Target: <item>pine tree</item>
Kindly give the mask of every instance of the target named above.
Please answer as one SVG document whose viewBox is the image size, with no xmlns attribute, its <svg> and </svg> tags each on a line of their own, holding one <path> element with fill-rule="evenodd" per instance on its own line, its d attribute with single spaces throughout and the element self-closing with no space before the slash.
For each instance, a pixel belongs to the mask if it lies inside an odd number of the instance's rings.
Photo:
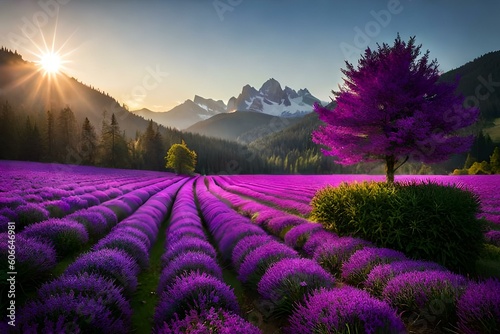
<svg viewBox="0 0 500 334">
<path fill-rule="evenodd" d="M 394 182 L 394 172 L 409 159 L 429 163 L 445 160 L 452 154 L 466 151 L 471 147 L 473 136 L 462 137 L 456 134 L 457 130 L 470 126 L 476 121 L 479 113 L 478 108 L 464 109 L 463 105 L 464 97 L 455 94 L 457 84 L 437 82 L 440 76 L 437 61 L 429 61 L 429 51 L 420 57 L 421 45 L 415 45 L 415 36 L 406 43 L 398 35 L 392 47 L 387 44 L 379 45 L 377 50 L 366 49 L 356 68 L 346 60 L 346 68 L 341 71 L 346 77 L 339 92 L 333 92 L 336 97 L 337 106 L 333 111 L 316 103 L 315 110 L 326 125 L 321 127 L 313 133 L 313 141 L 329 148 L 323 150 L 323 154 L 337 157 L 337 164 L 352 165 L 360 162 L 381 161 L 385 163 L 387 182 Z"/>
<path fill-rule="evenodd" d="M 94 126 L 90 122 L 86 116 L 82 128 L 79 145 L 79 153 L 82 160 L 82 164 L 91 165 L 95 164 L 96 160 L 97 150 L 97 137 Z"/>
<path fill-rule="evenodd" d="M 55 156 L 55 127 L 54 116 L 51 110 L 48 110 L 46 114 L 46 121 L 47 125 L 46 128 L 45 139 L 47 151 L 47 157 L 48 161 L 55 161 L 56 157 Z"/>
<path fill-rule="evenodd" d="M 500 174 L 500 147 L 498 146 L 496 146 L 494 150 L 492 155 L 490 157 L 490 163 L 489 163 L 491 170 L 492 173 L 496 174 Z"/>
<path fill-rule="evenodd" d="M 57 160 L 61 162 L 70 162 L 67 158 L 73 155 L 76 151 L 76 141 L 77 135 L 76 124 L 76 120 L 72 110 L 68 107 L 63 108 L 58 115 L 55 131 L 56 145 L 55 144 Z"/>
</svg>

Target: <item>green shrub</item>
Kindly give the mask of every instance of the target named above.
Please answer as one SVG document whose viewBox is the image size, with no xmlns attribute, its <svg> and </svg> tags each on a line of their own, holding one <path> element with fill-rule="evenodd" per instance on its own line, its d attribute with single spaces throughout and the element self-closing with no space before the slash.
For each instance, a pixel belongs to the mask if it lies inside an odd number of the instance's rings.
<svg viewBox="0 0 500 334">
<path fill-rule="evenodd" d="M 484 239 L 482 231 L 482 222 L 476 218 L 480 207 L 479 196 L 459 186 L 449 186 L 437 184 L 429 181 L 418 183 L 414 181 L 394 184 L 371 182 L 355 183 L 349 184 L 343 183 L 336 187 L 329 186 L 318 191 L 312 201 L 312 219 L 322 223 L 325 229 L 333 231 L 341 235 L 350 235 L 368 240 L 380 247 L 386 247 L 402 251 L 411 258 L 431 260 L 454 270 L 473 270 L 475 260 L 478 258 Z"/>
</svg>

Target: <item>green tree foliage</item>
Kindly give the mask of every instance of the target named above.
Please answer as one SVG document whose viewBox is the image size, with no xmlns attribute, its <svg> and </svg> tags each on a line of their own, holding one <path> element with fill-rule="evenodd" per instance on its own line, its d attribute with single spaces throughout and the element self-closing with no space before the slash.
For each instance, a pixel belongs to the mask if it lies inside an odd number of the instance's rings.
<svg viewBox="0 0 500 334">
<path fill-rule="evenodd" d="M 58 161 L 63 162 L 70 162 L 67 158 L 76 152 L 77 144 L 77 133 L 76 120 L 73 112 L 70 107 L 65 107 L 60 111 L 56 121 L 55 132 L 56 144 L 55 146 L 56 150 L 56 154 Z"/>
<path fill-rule="evenodd" d="M 39 130 L 37 125 L 32 123 L 29 116 L 27 116 L 23 132 L 21 139 L 20 154 L 19 158 L 22 160 L 35 161 L 39 161 L 42 154 L 42 138 Z"/>
<path fill-rule="evenodd" d="M 145 169 L 152 170 L 163 170 L 164 166 L 164 161 L 163 156 L 165 149 L 163 142 L 162 136 L 158 128 L 155 129 L 152 119 L 149 123 L 145 133 L 140 137 L 139 142 L 139 149 L 142 154 L 142 164 Z"/>
<path fill-rule="evenodd" d="M 3 157 L 5 159 L 15 159 L 17 154 L 17 144 L 18 136 L 16 135 L 16 131 L 17 123 L 16 116 L 12 107 L 6 100 L 5 102 L 0 108 L 0 143 L 1 141 L 0 150 L 0 157 Z"/>
<path fill-rule="evenodd" d="M 184 141 L 180 144 L 175 144 L 171 146 L 165 157 L 166 163 L 166 168 L 170 168 L 174 170 L 177 174 L 192 174 L 195 170 L 197 155 L 195 151 L 189 149 Z"/>
<path fill-rule="evenodd" d="M 126 168 L 129 166 L 129 156 L 127 143 L 122 133 L 121 133 L 119 125 L 114 113 L 111 115 L 111 121 L 109 124 L 104 118 L 99 149 L 99 164 L 104 166 Z"/>
<path fill-rule="evenodd" d="M 96 132 L 94 126 L 90 122 L 87 117 L 86 117 L 82 126 L 82 130 L 80 138 L 79 147 L 78 151 L 82 161 L 82 164 L 91 165 L 95 164 L 97 153 L 97 149 L 98 145 Z"/>
<path fill-rule="evenodd" d="M 500 174 L 500 147 L 496 146 L 494 150 L 492 155 L 490 157 L 490 166 L 492 173 L 499 174 Z"/>
</svg>

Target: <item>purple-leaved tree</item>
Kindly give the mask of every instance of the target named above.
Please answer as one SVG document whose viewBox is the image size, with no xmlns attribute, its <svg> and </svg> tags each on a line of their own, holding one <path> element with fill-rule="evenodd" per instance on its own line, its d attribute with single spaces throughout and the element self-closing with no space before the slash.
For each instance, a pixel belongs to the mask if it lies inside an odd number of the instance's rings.
<svg viewBox="0 0 500 334">
<path fill-rule="evenodd" d="M 457 131 L 475 123 L 479 114 L 478 108 L 464 106 L 464 97 L 455 93 L 458 82 L 453 83 L 437 82 L 440 76 L 437 60 L 429 61 L 429 51 L 421 55 L 421 45 L 415 45 L 415 37 L 411 37 L 408 42 L 402 41 L 398 33 L 393 46 L 384 43 L 375 50 L 367 48 L 361 57 L 356 68 L 346 60 L 346 69 L 341 70 L 345 76 L 343 84 L 338 92 L 332 91 L 336 98 L 337 107 L 331 110 L 316 103 L 315 110 L 325 125 L 313 132 L 313 141 L 326 147 L 323 153 L 337 158 L 336 162 L 343 165 L 349 165 L 361 162 L 376 161 L 385 161 L 387 182 L 394 182 L 394 173 L 403 164 L 409 160 L 431 163 L 444 160 L 452 154 L 466 151 L 472 143 L 473 136 L 462 136 Z"/>
</svg>

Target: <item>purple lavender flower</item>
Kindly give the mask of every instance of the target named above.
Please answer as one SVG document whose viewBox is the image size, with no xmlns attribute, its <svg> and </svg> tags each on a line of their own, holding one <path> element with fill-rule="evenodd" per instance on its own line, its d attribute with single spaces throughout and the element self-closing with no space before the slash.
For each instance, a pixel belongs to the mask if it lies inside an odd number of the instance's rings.
<svg viewBox="0 0 500 334">
<path fill-rule="evenodd" d="M 61 218 L 65 216 L 70 213 L 71 209 L 69 204 L 66 202 L 62 200 L 52 200 L 41 204 L 45 209 L 49 211 L 50 215 L 50 217 L 55 218 Z"/>
<path fill-rule="evenodd" d="M 348 261 L 344 262 L 342 266 L 342 273 L 341 277 L 348 283 L 355 286 L 363 284 L 370 270 L 376 265 L 382 263 L 390 263 L 390 262 L 406 260 L 406 256 L 401 252 L 386 248 L 366 247 L 359 250 L 352 254 Z"/>
<path fill-rule="evenodd" d="M 110 188 L 108 189 L 103 191 L 108 197 L 112 199 L 120 196 L 124 194 L 123 193 L 120 189 L 116 188 Z"/>
<path fill-rule="evenodd" d="M 285 245 L 275 241 L 271 241 L 263 245 L 250 252 L 246 257 L 243 263 L 242 263 L 238 272 L 238 279 L 244 283 L 247 283 L 252 286 L 256 285 L 260 280 L 270 266 L 274 263 L 285 258 L 298 258 L 299 254 L 294 250 Z"/>
<path fill-rule="evenodd" d="M 238 241 L 247 236 L 252 235 L 266 235 L 266 233 L 258 226 L 251 224 L 240 224 L 236 223 L 232 225 L 227 224 L 226 228 L 227 227 L 221 237 L 215 236 L 219 251 L 222 256 L 223 260 L 230 261 L 233 250 Z"/>
<path fill-rule="evenodd" d="M 110 209 L 102 205 L 98 206 L 95 206 L 87 209 L 87 212 L 94 212 L 98 213 L 104 217 L 109 228 L 110 228 L 116 225 L 118 221 L 117 218 L 116 214 Z"/>
<path fill-rule="evenodd" d="M 131 215 L 134 211 L 127 203 L 118 198 L 111 200 L 104 203 L 102 205 L 110 209 L 114 212 L 116 216 L 118 221 L 120 221 Z"/>
<path fill-rule="evenodd" d="M 212 307 L 210 309 L 200 311 L 190 310 L 183 319 L 176 314 L 175 313 L 175 318 L 168 323 L 165 323 L 156 330 L 155 334 L 176 334 L 193 333 L 206 334 L 210 333 L 227 334 L 234 334 L 238 333 L 251 334 L 260 334 L 262 333 L 260 329 L 233 312 L 229 312 L 221 308 L 216 309 Z"/>
<path fill-rule="evenodd" d="M 100 203 L 106 202 L 106 201 L 110 200 L 110 197 L 103 191 L 97 190 L 95 191 L 90 193 L 90 195 L 94 196 Z"/>
<path fill-rule="evenodd" d="M 0 207 L 3 207 L 1 208 L 7 207 L 13 209 L 17 208 L 19 206 L 24 205 L 26 204 L 26 200 L 19 196 L 9 196 L 3 193 L 0 197 Z"/>
<path fill-rule="evenodd" d="M 8 207 L 2 207 L 4 208 L 0 208 L 0 215 L 5 217 L 11 221 L 16 221 L 18 217 L 17 213 L 12 209 Z"/>
<path fill-rule="evenodd" d="M 435 270 L 446 271 L 447 269 L 436 263 L 428 261 L 412 260 L 405 260 L 401 261 L 397 261 L 390 263 L 384 263 L 374 266 L 369 273 L 365 282 L 364 283 L 364 288 L 375 296 L 381 296 L 382 292 L 388 281 L 397 275 L 408 272 L 418 271 Z"/>
<path fill-rule="evenodd" d="M 115 317 L 111 311 L 104 305 L 102 301 L 90 298 L 80 297 L 76 298 L 71 294 L 52 296 L 43 300 L 31 302 L 26 305 L 20 310 L 18 323 L 20 332 L 25 333 L 124 333 L 129 331 L 129 323 L 120 318 Z"/>
<path fill-rule="evenodd" d="M 295 217 L 291 215 L 283 215 L 275 217 L 267 221 L 266 228 L 269 231 L 273 234 L 280 237 L 280 238 L 284 238 L 285 234 L 293 227 L 299 225 L 308 223 L 307 220 L 299 217 Z"/>
<path fill-rule="evenodd" d="M 304 244 L 302 248 L 303 252 L 309 257 L 313 257 L 314 253 L 318 246 L 329 243 L 336 239 L 338 239 L 338 235 L 337 235 L 332 232 L 324 230 L 318 230 L 312 232 L 310 237 L 308 239 Z"/>
<path fill-rule="evenodd" d="M 123 287 L 125 293 L 128 295 L 135 291 L 137 284 L 137 276 L 139 272 L 139 268 L 135 260 L 122 250 L 112 249 L 101 249 L 101 250 L 90 252 L 82 255 L 69 266 L 64 273 L 66 275 L 74 275 L 84 273 L 97 274 L 109 279 L 114 280 L 118 286 Z"/>
<path fill-rule="evenodd" d="M 75 298 L 88 298 L 99 302 L 112 312 L 115 317 L 120 318 L 126 321 L 131 320 L 132 312 L 129 302 L 123 297 L 123 289 L 115 285 L 112 281 L 97 274 L 84 273 L 77 275 L 64 275 L 50 282 L 43 285 L 38 291 L 38 299 L 43 300 L 48 299 L 52 296 L 59 295 L 71 295 Z"/>
<path fill-rule="evenodd" d="M 222 308 L 228 311 L 239 313 L 239 309 L 237 301 L 233 291 L 230 287 L 218 279 L 205 273 L 191 273 L 190 275 L 177 277 L 175 281 L 167 290 L 163 292 L 157 305 L 154 320 L 156 327 L 160 327 L 163 323 L 172 320 L 176 313 L 181 319 L 192 310 L 199 311 L 210 309 L 211 307 Z"/>
<path fill-rule="evenodd" d="M 160 280 L 157 289 L 158 294 L 165 290 L 169 285 L 173 283 L 178 276 L 189 274 L 191 272 L 205 273 L 222 280 L 222 271 L 215 259 L 201 252 L 189 251 L 173 259 L 163 270 L 160 276 Z"/>
<path fill-rule="evenodd" d="M 171 261 L 180 255 L 187 252 L 191 251 L 195 251 L 204 253 L 214 259 L 216 258 L 217 254 L 215 250 L 211 244 L 207 241 L 196 238 L 184 238 L 172 243 L 167 244 L 165 252 L 161 258 L 161 261 L 164 267 Z"/>
<path fill-rule="evenodd" d="M 318 231 L 323 230 L 322 225 L 317 223 L 312 223 L 306 222 L 306 223 L 295 226 L 286 233 L 284 238 L 285 244 L 296 249 L 301 249 L 309 238 L 311 234 Z"/>
<path fill-rule="evenodd" d="M 456 303 L 458 298 L 466 287 L 468 282 L 463 276 L 444 271 L 422 271 L 420 272 L 411 272 L 400 274 L 389 280 L 382 294 L 383 298 L 405 316 L 410 318 L 414 317 L 418 317 L 424 320 L 428 325 L 442 327 L 455 326 L 456 320 Z"/>
<path fill-rule="evenodd" d="M 96 206 L 100 204 L 101 202 L 98 198 L 91 194 L 84 194 L 80 196 L 81 199 L 87 201 L 89 207 Z"/>
<path fill-rule="evenodd" d="M 61 199 L 68 204 L 73 212 L 78 210 L 86 208 L 89 206 L 87 201 L 82 199 L 78 196 L 69 196 Z"/>
<path fill-rule="evenodd" d="M 207 240 L 207 238 L 205 234 L 201 229 L 194 227 L 182 227 L 171 231 L 170 230 L 167 236 L 167 242 L 171 242 L 176 241 L 182 238 L 188 237 L 193 238 L 198 238 L 202 240 Z"/>
<path fill-rule="evenodd" d="M 485 242 L 491 244 L 495 246 L 500 247 L 500 231 L 495 230 L 491 230 L 485 233 Z"/>
<path fill-rule="evenodd" d="M 362 248 L 372 246 L 372 244 L 362 239 L 350 237 L 340 237 L 335 239 L 334 239 L 327 243 L 326 242 L 318 246 L 315 251 L 313 256 L 314 260 L 320 264 L 324 268 L 338 278 L 340 278 L 342 265 L 353 253 Z"/>
<path fill-rule="evenodd" d="M 258 291 L 261 296 L 273 302 L 276 306 L 275 312 L 289 314 L 292 310 L 294 304 L 301 301 L 306 294 L 318 288 L 328 288 L 333 287 L 335 280 L 333 276 L 327 272 L 318 264 L 313 260 L 297 258 L 295 259 L 284 259 L 277 262 L 270 266 L 258 284 Z"/>
<path fill-rule="evenodd" d="M 135 260 L 141 269 L 146 269 L 149 265 L 149 255 L 148 250 L 145 244 L 137 237 L 132 234 L 128 234 L 124 231 L 115 230 L 104 238 L 99 241 L 93 248 L 93 250 L 108 249 L 116 249 L 125 251 L 130 256 Z"/>
<path fill-rule="evenodd" d="M 81 224 L 72 220 L 66 219 L 50 219 L 45 221 L 34 224 L 27 227 L 22 231 L 22 234 L 28 237 L 34 237 L 46 240 L 54 245 L 58 256 L 63 256 L 80 250 L 88 243 L 89 239 L 88 234 L 84 226 Z"/>
<path fill-rule="evenodd" d="M 27 237 L 21 233 L 15 236 L 16 256 L 16 270 L 18 274 L 17 279 L 27 281 L 33 279 L 37 279 L 45 275 L 56 266 L 56 251 L 52 245 L 36 238 Z M 3 260 L 8 258 L 8 233 L 0 233 L 0 256 Z"/>
<path fill-rule="evenodd" d="M 31 203 L 18 206 L 15 210 L 16 214 L 17 214 L 18 220 L 16 225 L 18 229 L 21 229 L 28 225 L 49 219 L 50 214 L 48 210 L 37 204 Z"/>
<path fill-rule="evenodd" d="M 273 240 L 273 238 L 267 235 L 248 235 L 238 241 L 238 242 L 233 249 L 232 255 L 231 262 L 235 270 L 238 271 L 241 265 L 249 253 L 259 247 Z"/>
<path fill-rule="evenodd" d="M 277 216 L 277 215 L 280 211 L 273 209 L 269 209 L 265 210 L 260 210 L 257 215 L 253 219 L 254 222 L 258 225 L 263 226 L 267 225 L 268 221 L 273 218 Z"/>
<path fill-rule="evenodd" d="M 129 225 L 125 226 L 120 223 L 120 224 L 113 229 L 112 233 L 115 234 L 123 234 L 131 236 L 136 238 L 141 241 L 140 242 L 144 244 L 148 250 L 150 249 L 152 244 L 151 240 L 149 236 L 144 230 L 140 228 L 142 224 L 138 224 L 129 226 Z"/>
<path fill-rule="evenodd" d="M 103 216 L 97 212 L 88 211 L 88 209 L 84 209 L 73 213 L 65 217 L 67 219 L 73 220 L 83 225 L 86 229 L 89 235 L 90 239 L 96 240 L 104 236 L 109 230 L 108 224 Z"/>
<path fill-rule="evenodd" d="M 289 325 L 283 332 L 293 334 L 299 333 L 303 334 L 316 333 L 363 333 L 372 334 L 379 333 L 398 334 L 406 332 L 404 324 L 395 312 L 388 304 L 372 297 L 367 292 L 349 286 L 333 289 L 321 289 L 314 292 L 308 297 L 303 305 L 299 305 L 289 318 Z"/>
<path fill-rule="evenodd" d="M 468 334 L 491 334 L 496 333 L 500 327 L 500 281 L 497 279 L 489 279 L 478 283 L 470 283 L 465 291 L 458 301 L 457 305 L 458 327 L 461 333 Z"/>
</svg>

